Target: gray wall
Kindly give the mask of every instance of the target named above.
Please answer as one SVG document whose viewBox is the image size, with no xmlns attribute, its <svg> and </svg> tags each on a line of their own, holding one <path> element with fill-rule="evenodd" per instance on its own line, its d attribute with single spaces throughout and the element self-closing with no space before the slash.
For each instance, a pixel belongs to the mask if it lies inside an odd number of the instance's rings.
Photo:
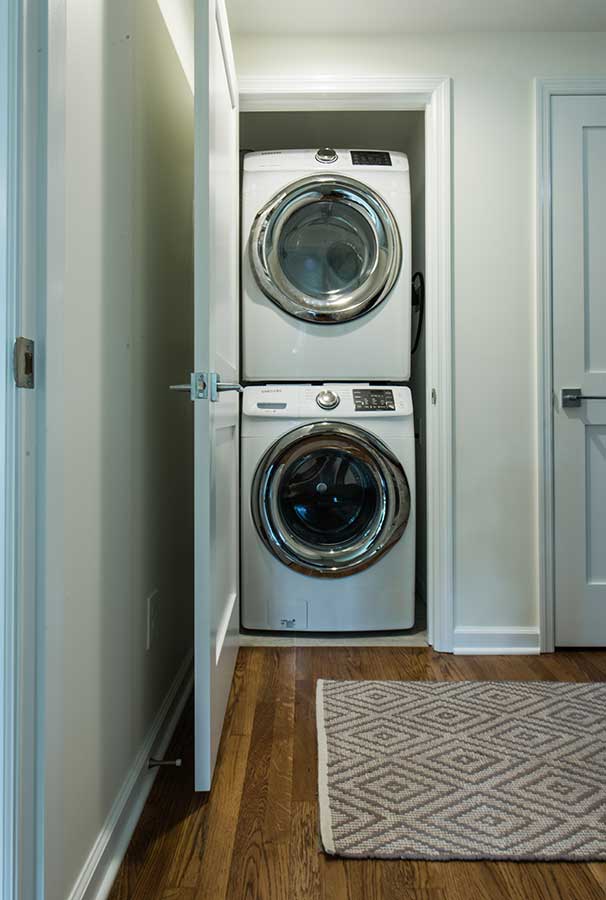
<svg viewBox="0 0 606 900">
<path fill-rule="evenodd" d="M 193 98 L 157 4 L 146 0 L 69 0 L 65 5 L 64 131 L 65 167 L 63 196 L 53 194 L 57 170 L 50 173 L 49 228 L 62 231 L 62 265 L 57 237 L 50 244 L 56 281 L 49 284 L 47 371 L 48 412 L 46 446 L 48 520 L 46 529 L 47 623 L 46 696 L 46 900 L 62 900 L 69 894 L 159 708 L 191 646 L 193 601 L 192 408 L 186 397 L 169 393 L 168 384 L 183 381 L 191 369 L 193 338 Z M 154 646 L 146 651 L 146 597 L 159 590 L 159 615 Z M 61 58 L 53 70 L 53 25 L 51 21 L 51 93 L 61 77 Z"/>
</svg>

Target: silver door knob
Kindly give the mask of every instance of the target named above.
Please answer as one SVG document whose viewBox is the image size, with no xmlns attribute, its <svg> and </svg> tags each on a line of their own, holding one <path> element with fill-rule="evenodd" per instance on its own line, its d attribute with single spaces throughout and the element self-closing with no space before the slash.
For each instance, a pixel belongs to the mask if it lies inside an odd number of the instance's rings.
<svg viewBox="0 0 606 900">
<path fill-rule="evenodd" d="M 323 409 L 334 409 L 339 405 L 340 401 L 339 395 L 331 390 L 327 389 L 320 391 L 316 397 L 316 404 Z"/>
</svg>

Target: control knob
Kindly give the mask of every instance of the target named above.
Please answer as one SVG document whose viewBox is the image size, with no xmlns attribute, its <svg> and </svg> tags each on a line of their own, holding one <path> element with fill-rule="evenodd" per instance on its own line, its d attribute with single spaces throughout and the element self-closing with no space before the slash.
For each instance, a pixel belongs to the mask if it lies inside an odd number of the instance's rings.
<svg viewBox="0 0 606 900">
<path fill-rule="evenodd" d="M 338 153 L 332 148 L 319 148 L 315 156 L 316 160 L 323 163 L 331 163 L 336 162 L 338 158 Z"/>
<path fill-rule="evenodd" d="M 316 401 L 317 405 L 323 409 L 334 409 L 339 405 L 340 401 L 339 395 L 333 391 L 328 389 L 324 389 L 317 394 Z"/>
</svg>

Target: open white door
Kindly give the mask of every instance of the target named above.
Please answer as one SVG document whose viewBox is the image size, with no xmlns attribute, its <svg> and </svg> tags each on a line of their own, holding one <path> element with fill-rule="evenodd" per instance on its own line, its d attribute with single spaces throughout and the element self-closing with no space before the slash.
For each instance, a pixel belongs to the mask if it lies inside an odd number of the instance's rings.
<svg viewBox="0 0 606 900">
<path fill-rule="evenodd" d="M 191 385 L 195 401 L 195 723 L 196 790 L 206 790 L 210 788 L 239 642 L 238 562 L 239 558 L 239 396 L 236 390 L 224 390 L 230 382 L 237 385 L 239 373 L 239 195 L 238 90 L 224 0 L 195 0 L 195 370 Z"/>
</svg>

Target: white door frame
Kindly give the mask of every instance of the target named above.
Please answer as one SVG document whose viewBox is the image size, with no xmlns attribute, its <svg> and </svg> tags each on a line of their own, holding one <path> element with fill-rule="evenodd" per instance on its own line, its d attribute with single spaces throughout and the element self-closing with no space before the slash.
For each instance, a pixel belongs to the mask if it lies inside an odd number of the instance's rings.
<svg viewBox="0 0 606 900">
<path fill-rule="evenodd" d="M 444 77 L 403 76 L 392 77 L 353 76 L 343 77 L 239 77 L 240 112 L 272 111 L 371 110 L 421 110 L 425 112 L 426 134 L 426 275 L 427 481 L 428 485 L 427 508 L 427 593 L 429 641 L 437 651 L 451 652 L 453 648 L 454 604 L 453 548 L 454 543 L 453 496 L 452 290 L 451 153 L 451 79 Z"/>
<path fill-rule="evenodd" d="M 38 639 L 36 584 L 36 439 L 37 391 L 15 388 L 12 355 L 14 340 L 19 334 L 36 340 L 42 238 L 39 211 L 45 206 L 38 172 L 44 150 L 40 142 L 42 112 L 39 106 L 40 73 L 45 61 L 40 49 L 43 12 L 40 5 L 26 0 L 21 3 L 3 3 L 0 14 L 0 174 L 2 206 L 0 215 L 0 459 L 0 694 L 0 896 L 5 900 L 27 900 L 42 896 L 39 860 L 40 825 L 38 764 L 39 712 L 36 702 Z"/>
<path fill-rule="evenodd" d="M 554 497 L 553 403 L 554 399 L 552 337 L 553 327 L 552 293 L 551 186 L 551 101 L 554 96 L 569 95 L 606 94 L 606 77 L 553 77 L 535 79 L 536 131 L 536 222 L 537 332 L 538 388 L 538 451 L 539 493 L 538 500 L 539 522 L 539 620 L 541 652 L 553 652 L 555 648 Z"/>
<path fill-rule="evenodd" d="M 12 477 L 15 465 L 15 417 L 14 388 L 10 374 L 10 356 L 18 294 L 19 214 L 18 194 L 19 152 L 19 38 L 20 25 L 17 4 L 3 4 L 0 22 L 0 196 L 2 203 L 0 210 L 0 308 L 4 312 L 0 317 L 0 665 L 0 726 L 2 730 L 0 741 L 0 896 L 15 900 L 17 887 L 16 850 L 15 837 L 18 827 L 17 775 L 18 695 L 17 628 L 15 618 L 17 611 L 15 580 L 16 571 L 14 546 L 15 542 Z"/>
</svg>

